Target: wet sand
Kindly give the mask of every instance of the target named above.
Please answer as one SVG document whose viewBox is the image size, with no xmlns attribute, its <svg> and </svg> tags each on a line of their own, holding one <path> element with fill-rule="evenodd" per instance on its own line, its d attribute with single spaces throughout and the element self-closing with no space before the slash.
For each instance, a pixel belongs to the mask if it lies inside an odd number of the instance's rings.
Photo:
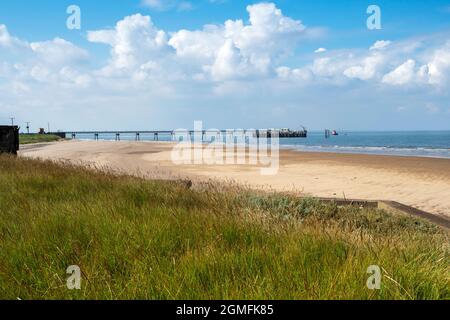
<svg viewBox="0 0 450 320">
<path fill-rule="evenodd" d="M 66 160 L 82 164 L 101 166 L 128 173 L 158 179 L 188 178 L 201 180 L 211 178 L 228 181 L 232 180 L 252 187 L 287 191 L 322 197 L 354 198 L 368 200 L 393 200 L 438 215 L 450 217 L 450 159 L 349 154 L 299 152 L 288 150 L 281 150 L 278 174 L 265 176 L 260 174 L 261 166 L 247 165 L 175 165 L 170 157 L 174 144 L 170 143 L 94 141 L 65 141 L 38 145 L 21 146 L 20 156 L 56 160 Z"/>
</svg>

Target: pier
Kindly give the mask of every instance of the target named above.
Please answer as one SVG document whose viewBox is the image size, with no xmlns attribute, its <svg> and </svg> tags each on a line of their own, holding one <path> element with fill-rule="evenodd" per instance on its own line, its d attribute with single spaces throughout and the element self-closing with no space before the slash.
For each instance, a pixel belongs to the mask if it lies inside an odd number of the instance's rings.
<svg viewBox="0 0 450 320">
<path fill-rule="evenodd" d="M 179 130 L 162 130 L 140 131 L 77 131 L 51 132 L 50 134 L 56 135 L 64 139 L 76 139 L 80 136 L 90 136 L 97 141 L 101 135 L 107 135 L 115 137 L 115 141 L 120 141 L 123 135 L 134 136 L 136 141 L 141 141 L 142 135 L 148 135 L 153 138 L 154 141 L 159 141 L 161 136 L 170 136 L 172 140 L 178 135 L 184 134 L 188 133 L 191 137 L 195 135 L 201 135 L 203 142 L 208 134 L 214 133 L 225 136 L 236 133 L 247 135 L 251 132 L 254 137 L 261 138 L 271 138 L 277 131 L 279 138 L 306 138 L 308 133 L 306 129 L 301 130 L 277 129 L 270 129 L 268 130 L 204 130 L 200 131 L 190 130 L 183 131 Z"/>
</svg>

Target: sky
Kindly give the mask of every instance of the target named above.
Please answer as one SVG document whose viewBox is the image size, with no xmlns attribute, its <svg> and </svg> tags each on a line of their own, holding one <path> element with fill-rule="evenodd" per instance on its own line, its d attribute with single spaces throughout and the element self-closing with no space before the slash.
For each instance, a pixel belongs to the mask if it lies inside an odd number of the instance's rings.
<svg viewBox="0 0 450 320">
<path fill-rule="evenodd" d="M 8 124 L 13 116 L 16 124 L 25 127 L 29 121 L 33 132 L 50 124 L 51 130 L 170 130 L 178 128 L 192 128 L 195 120 L 202 120 L 205 128 L 298 128 L 301 124 L 311 130 L 333 129 L 366 131 L 381 130 L 450 130 L 450 0 L 314 0 L 245 1 L 229 0 L 119 0 L 115 1 L 55 0 L 6 0 L 0 2 L 0 124 Z M 380 10 L 380 28 L 368 28 L 368 20 L 373 23 L 373 11 L 367 12 L 369 5 L 376 5 Z M 80 20 L 72 19 L 72 11 L 66 12 L 72 4 L 80 9 Z M 69 28 L 69 26 L 79 21 L 80 28 Z"/>
</svg>

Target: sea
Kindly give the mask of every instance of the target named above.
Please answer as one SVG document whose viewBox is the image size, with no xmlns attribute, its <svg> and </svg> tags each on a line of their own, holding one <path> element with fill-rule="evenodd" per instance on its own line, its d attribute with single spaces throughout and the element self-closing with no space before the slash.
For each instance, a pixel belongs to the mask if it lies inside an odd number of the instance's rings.
<svg viewBox="0 0 450 320">
<path fill-rule="evenodd" d="M 445 158 L 450 158 L 450 131 L 389 131 L 368 132 L 346 131 L 338 132 L 339 135 L 331 137 L 327 139 L 324 132 L 314 131 L 310 131 L 307 138 L 280 138 L 280 148 L 311 152 L 325 152 L 346 153 L 409 156 Z M 124 141 L 134 141 L 137 135 L 133 134 L 121 134 L 120 138 Z M 115 140 L 115 134 L 99 134 L 99 140 Z M 141 134 L 140 141 L 154 141 L 154 134 Z M 77 139 L 84 140 L 94 140 L 93 134 L 87 134 L 85 135 L 77 135 Z M 172 141 L 171 135 L 165 135 L 159 134 L 159 141 Z"/>
</svg>

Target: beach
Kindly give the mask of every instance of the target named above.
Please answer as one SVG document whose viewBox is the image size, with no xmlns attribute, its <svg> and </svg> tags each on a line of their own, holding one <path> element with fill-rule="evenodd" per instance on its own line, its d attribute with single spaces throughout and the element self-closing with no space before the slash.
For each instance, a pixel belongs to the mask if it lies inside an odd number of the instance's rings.
<svg viewBox="0 0 450 320">
<path fill-rule="evenodd" d="M 260 175 L 260 165 L 175 165 L 170 157 L 174 144 L 165 142 L 64 141 L 60 142 L 22 146 L 19 154 L 23 157 L 46 159 L 58 161 L 69 161 L 79 164 L 107 168 L 129 174 L 142 176 L 153 179 L 190 179 L 194 182 L 211 179 L 222 181 L 231 181 L 260 189 L 292 192 L 307 196 L 372 200 L 387 200 L 396 201 L 433 214 L 450 218 L 450 159 L 353 154 L 345 154 L 318 152 L 303 152 L 288 150 L 280 150 L 280 161 L 278 173 L 274 175 Z"/>
</svg>

